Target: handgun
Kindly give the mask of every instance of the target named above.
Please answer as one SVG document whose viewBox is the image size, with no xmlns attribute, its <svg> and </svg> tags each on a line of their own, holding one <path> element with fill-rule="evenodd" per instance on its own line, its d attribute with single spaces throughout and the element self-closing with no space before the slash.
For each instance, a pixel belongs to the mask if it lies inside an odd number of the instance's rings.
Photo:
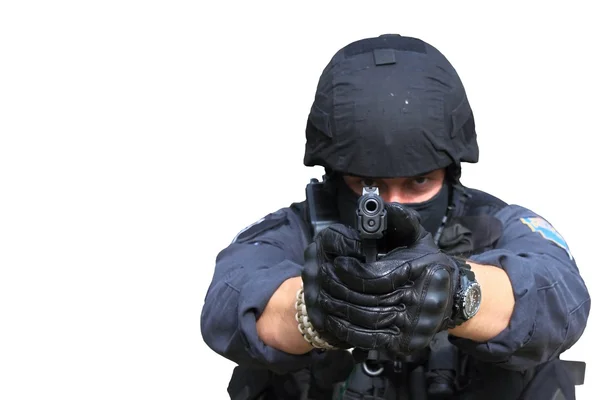
<svg viewBox="0 0 600 400">
<path fill-rule="evenodd" d="M 378 257 L 377 240 L 383 238 L 387 227 L 387 212 L 385 208 L 385 203 L 379 195 L 378 187 L 366 186 L 363 189 L 362 196 L 358 199 L 358 203 L 356 211 L 357 219 L 357 228 L 359 232 L 363 249 L 367 262 L 371 262 L 376 261 Z M 366 359 L 362 364 L 363 371 L 370 376 L 379 376 L 384 370 L 382 363 L 380 352 L 376 350 L 369 351 Z"/>
<path fill-rule="evenodd" d="M 358 204 L 356 212 L 357 216 L 357 225 L 367 262 L 376 261 L 378 256 L 377 240 L 383 238 L 387 227 L 387 212 L 385 208 L 385 203 L 379 195 L 378 187 L 364 186 L 362 195 L 358 200 Z"/>
</svg>

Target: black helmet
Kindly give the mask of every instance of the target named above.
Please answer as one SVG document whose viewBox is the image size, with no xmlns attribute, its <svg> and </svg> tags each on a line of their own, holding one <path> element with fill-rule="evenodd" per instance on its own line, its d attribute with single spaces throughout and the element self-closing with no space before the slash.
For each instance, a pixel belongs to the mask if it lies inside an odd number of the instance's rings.
<svg viewBox="0 0 600 400">
<path fill-rule="evenodd" d="M 308 116 L 304 162 L 306 166 L 322 165 L 329 172 L 384 178 L 421 175 L 435 169 L 453 166 L 460 171 L 460 162 L 477 163 L 479 154 L 473 115 L 461 80 L 449 61 L 434 47 L 419 39 L 397 35 L 383 35 L 353 42 L 338 51 L 325 68 L 319 80 L 314 102 Z"/>
</svg>

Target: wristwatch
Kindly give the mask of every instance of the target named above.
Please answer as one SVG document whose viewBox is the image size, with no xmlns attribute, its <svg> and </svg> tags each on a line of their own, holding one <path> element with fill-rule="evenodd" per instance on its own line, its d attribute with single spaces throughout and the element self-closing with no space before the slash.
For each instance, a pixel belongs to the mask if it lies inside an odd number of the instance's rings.
<svg viewBox="0 0 600 400">
<path fill-rule="evenodd" d="M 454 297 L 453 323 L 458 326 L 475 316 L 479 309 L 481 304 L 482 294 L 480 285 L 476 280 L 475 275 L 468 264 L 462 262 L 459 268 L 459 281 L 457 290 Z"/>
</svg>

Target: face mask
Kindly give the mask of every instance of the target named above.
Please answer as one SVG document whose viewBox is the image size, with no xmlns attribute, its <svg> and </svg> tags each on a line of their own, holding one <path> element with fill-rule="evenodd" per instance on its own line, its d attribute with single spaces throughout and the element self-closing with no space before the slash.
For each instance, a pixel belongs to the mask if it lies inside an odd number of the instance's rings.
<svg viewBox="0 0 600 400">
<path fill-rule="evenodd" d="M 450 192 L 448 182 L 444 182 L 439 192 L 432 198 L 424 202 L 403 204 L 405 207 L 410 208 L 418 212 L 421 218 L 421 225 L 434 236 L 443 218 L 446 213 L 449 202 L 449 196 Z M 360 196 L 347 186 L 342 177 L 337 176 L 333 179 L 337 194 L 337 205 L 339 212 L 340 221 L 345 224 L 356 228 L 356 209 L 358 200 Z"/>
<path fill-rule="evenodd" d="M 443 218 L 446 213 L 449 202 L 449 186 L 445 180 L 439 192 L 432 198 L 426 201 L 419 203 L 403 204 L 405 207 L 410 208 L 418 212 L 421 218 L 421 225 L 429 232 L 435 236 L 436 232 L 441 224 Z"/>
</svg>

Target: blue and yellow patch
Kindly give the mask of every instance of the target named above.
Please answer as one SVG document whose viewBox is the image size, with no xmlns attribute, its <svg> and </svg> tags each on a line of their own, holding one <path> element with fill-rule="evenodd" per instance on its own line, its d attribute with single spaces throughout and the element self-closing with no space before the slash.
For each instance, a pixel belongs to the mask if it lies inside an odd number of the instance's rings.
<svg viewBox="0 0 600 400">
<path fill-rule="evenodd" d="M 525 218 L 520 218 L 521 222 L 528 226 L 533 232 L 537 232 L 544 238 L 553 242 L 565 250 L 568 254 L 571 260 L 573 257 L 565 239 L 560 235 L 552 225 L 541 217 L 529 217 Z"/>
</svg>

